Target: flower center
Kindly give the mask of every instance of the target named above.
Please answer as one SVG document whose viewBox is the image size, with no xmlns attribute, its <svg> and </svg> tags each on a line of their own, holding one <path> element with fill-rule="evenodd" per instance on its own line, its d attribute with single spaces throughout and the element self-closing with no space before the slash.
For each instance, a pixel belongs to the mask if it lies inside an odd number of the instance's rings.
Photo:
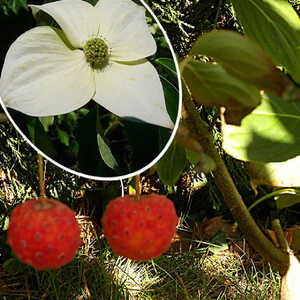
<svg viewBox="0 0 300 300">
<path fill-rule="evenodd" d="M 93 38 L 95 39 L 88 40 L 85 45 L 83 49 L 84 52 L 86 57 L 87 62 L 91 65 L 92 68 L 97 69 L 103 69 L 108 63 L 109 59 L 109 49 L 105 42 L 100 38 Z"/>
</svg>

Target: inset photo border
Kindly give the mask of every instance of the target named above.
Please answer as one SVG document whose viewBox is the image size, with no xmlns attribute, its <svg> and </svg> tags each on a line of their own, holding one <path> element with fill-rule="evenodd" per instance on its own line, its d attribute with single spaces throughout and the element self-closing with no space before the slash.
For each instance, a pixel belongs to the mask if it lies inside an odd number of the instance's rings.
<svg viewBox="0 0 300 300">
<path fill-rule="evenodd" d="M 123 0 L 114 1 L 112 5 L 110 0 L 89 1 L 77 0 L 63 0 L 59 1 L 36 1 L 40 5 L 29 5 L 30 10 L 20 18 L 8 17 L 1 22 L 5 33 L 1 47 L 0 102 L 9 119 L 25 140 L 47 160 L 67 171 L 80 176 L 97 180 L 118 180 L 131 177 L 152 167 L 164 154 L 172 142 L 179 124 L 182 102 L 182 94 L 180 74 L 176 56 L 169 39 L 158 19 L 144 1 Z"/>
</svg>

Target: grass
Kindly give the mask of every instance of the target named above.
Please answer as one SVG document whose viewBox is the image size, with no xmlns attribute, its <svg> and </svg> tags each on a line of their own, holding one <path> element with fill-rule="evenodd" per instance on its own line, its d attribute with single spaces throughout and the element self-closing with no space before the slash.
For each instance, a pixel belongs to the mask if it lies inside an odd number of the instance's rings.
<svg viewBox="0 0 300 300">
<path fill-rule="evenodd" d="M 210 250 L 212 246 L 187 235 L 185 247 L 179 248 L 174 244 L 168 253 L 155 260 L 147 262 L 135 262 L 127 259 L 114 256 L 99 230 L 90 220 L 89 216 L 93 216 L 94 220 L 99 220 L 103 203 L 120 192 L 118 184 L 94 183 L 90 181 L 83 181 L 60 170 L 48 163 L 46 169 L 46 186 L 48 195 L 63 201 L 78 211 L 78 220 L 82 228 L 82 237 L 84 242 L 75 259 L 70 263 L 57 271 L 47 272 L 38 272 L 28 266 L 22 264 L 10 253 L 10 249 L 5 245 L 8 215 L 12 208 L 25 199 L 33 198 L 39 194 L 37 177 L 36 154 L 20 138 L 10 126 L 0 124 L 0 147 L 4 156 L 5 163 L 0 164 L 2 172 L 0 180 L 0 300 L 31 299 L 63 300 L 106 299 L 201 299 L 205 300 L 220 299 L 279 299 L 279 276 L 267 264 L 259 265 L 248 256 L 246 247 L 237 252 L 224 251 L 214 255 Z M 188 214 L 202 210 L 207 213 L 209 203 L 205 203 L 205 207 L 194 207 L 184 211 Z M 179 228 L 189 234 L 192 230 L 181 221 Z M 182 194 L 177 201 L 183 202 Z M 149 188 L 155 185 L 151 180 Z M 87 194 L 91 190 L 95 194 Z M 161 191 L 161 185 L 156 187 Z M 181 187 L 187 191 L 188 187 Z"/>
<path fill-rule="evenodd" d="M 161 279 L 156 288 L 155 285 L 150 299 L 248 299 L 279 299 L 279 277 L 277 273 L 274 273 L 269 265 L 262 265 L 259 271 L 256 265 L 252 262 L 251 266 L 246 266 L 243 257 L 236 253 L 224 252 L 217 254 L 213 254 L 205 248 L 197 248 L 191 251 L 169 256 L 163 256 L 155 261 L 155 267 Z"/>
<path fill-rule="evenodd" d="M 221 299 L 262 300 L 279 299 L 279 275 L 267 264 L 257 264 L 247 254 L 245 248 L 238 252 L 223 251 L 214 255 L 207 247 L 203 247 L 203 242 L 192 240 L 185 241 L 191 244 L 191 248 L 181 252 L 174 244 L 168 253 L 154 260 L 146 262 L 137 262 L 124 258 L 114 256 L 102 235 L 97 235 L 91 222 L 85 220 L 84 226 L 81 221 L 83 232 L 83 244 L 74 260 L 59 270 L 48 272 L 44 271 L 39 272 L 21 263 L 15 258 L 11 258 L 0 267 L 0 298 L 4 300 L 17 299 L 47 299 L 51 300 L 66 299 L 146 299 L 199 299 L 204 300 Z"/>
<path fill-rule="evenodd" d="M 100 208 L 96 206 L 99 196 L 102 203 L 105 195 L 96 193 L 95 198 L 88 199 L 88 194 L 77 199 L 78 220 L 82 229 L 83 244 L 73 261 L 59 270 L 48 272 L 39 272 L 21 263 L 10 253 L 10 249 L 6 245 L 5 231 L 7 227 L 7 216 L 12 208 L 24 199 L 33 197 L 39 193 L 36 176 L 36 170 L 30 172 L 31 177 L 25 176 L 30 171 L 29 166 L 34 166 L 36 160 L 35 153 L 32 153 L 31 164 L 20 166 L 20 162 L 28 158 L 23 156 L 20 161 L 16 151 L 13 155 L 7 157 L 7 163 L 1 167 L 6 177 L 0 180 L 0 185 L 4 192 L 0 198 L 0 202 L 4 205 L 1 211 L 3 222 L 0 215 L 0 300 L 27 299 L 31 300 L 40 299 L 54 300 L 117 299 L 199 299 L 207 300 L 218 299 L 279 299 L 279 275 L 273 271 L 268 265 L 257 266 L 247 254 L 246 249 L 242 249 L 239 253 L 224 251 L 214 255 L 210 250 L 212 246 L 189 236 L 192 231 L 181 218 L 180 229 L 187 233 L 182 250 L 174 244 L 168 253 L 155 260 L 146 262 L 135 262 L 127 259 L 114 256 L 98 228 L 90 219 L 88 215 L 95 211 L 94 219 L 99 220 L 97 212 Z M 47 163 L 46 175 L 47 181 L 47 192 L 53 197 L 64 200 L 69 205 L 74 204 L 74 191 L 81 191 L 81 181 L 62 173 Z M 120 192 L 117 186 L 111 184 L 102 188 L 110 195 L 109 189 Z M 12 144 L 3 144 L 8 149 L 12 149 Z M 5 193 L 5 187 L 9 189 L 11 193 Z M 32 184 L 28 183 L 28 178 L 32 179 Z M 21 153 L 29 153 L 24 151 L 21 146 Z M 91 181 L 87 185 L 94 185 Z M 18 137 L 11 136 L 10 139 Z M 10 153 L 7 149 L 5 153 Z"/>
</svg>

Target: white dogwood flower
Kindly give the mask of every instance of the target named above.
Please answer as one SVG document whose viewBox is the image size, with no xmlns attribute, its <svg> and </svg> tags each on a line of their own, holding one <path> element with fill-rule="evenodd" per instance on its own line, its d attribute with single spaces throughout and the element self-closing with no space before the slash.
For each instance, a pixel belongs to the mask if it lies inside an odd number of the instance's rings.
<svg viewBox="0 0 300 300">
<path fill-rule="evenodd" d="M 39 26 L 24 33 L 12 44 L 6 56 L 0 80 L 0 95 L 6 106 L 33 116 L 43 116 L 58 115 L 71 112 L 83 106 L 92 99 L 113 113 L 121 117 L 137 118 L 146 122 L 169 128 L 175 127 L 167 113 L 162 85 L 157 71 L 146 58 L 156 52 L 156 44 L 147 24 L 145 14 L 145 8 L 136 4 L 131 0 L 101 0 L 94 6 L 82 0 L 62 0 L 42 5 L 30 5 L 34 15 L 40 10 L 51 16 L 59 24 L 60 29 L 47 26 Z"/>
</svg>

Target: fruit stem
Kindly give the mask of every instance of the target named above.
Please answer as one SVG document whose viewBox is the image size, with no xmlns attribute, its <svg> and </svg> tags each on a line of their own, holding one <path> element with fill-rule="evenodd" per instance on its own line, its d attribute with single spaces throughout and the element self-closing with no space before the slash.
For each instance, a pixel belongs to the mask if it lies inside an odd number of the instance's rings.
<svg viewBox="0 0 300 300">
<path fill-rule="evenodd" d="M 40 194 L 40 198 L 42 199 L 46 198 L 45 190 L 44 177 L 43 159 L 40 154 L 36 155 L 38 156 L 39 175 L 39 180 Z"/>
<path fill-rule="evenodd" d="M 140 200 L 142 192 L 142 186 L 140 176 L 140 174 L 137 174 L 135 177 L 135 184 L 136 190 L 136 194 L 135 196 L 136 200 Z"/>
</svg>

